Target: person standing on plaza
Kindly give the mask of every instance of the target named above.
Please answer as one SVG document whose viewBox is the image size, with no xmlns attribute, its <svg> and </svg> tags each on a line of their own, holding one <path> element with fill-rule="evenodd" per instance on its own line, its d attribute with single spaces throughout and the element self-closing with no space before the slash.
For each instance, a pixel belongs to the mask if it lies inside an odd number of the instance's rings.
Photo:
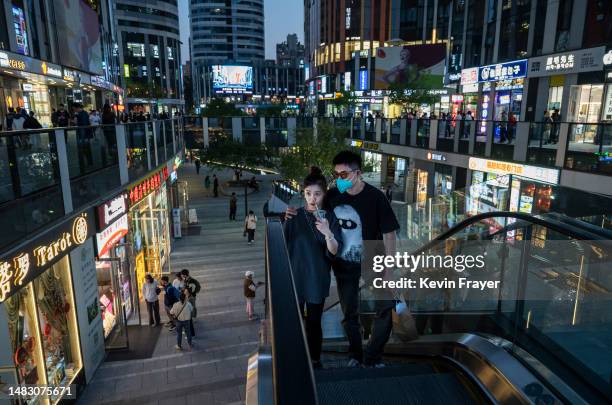
<svg viewBox="0 0 612 405">
<path fill-rule="evenodd" d="M 341 246 L 341 230 L 339 222 L 332 211 L 321 209 L 327 188 L 327 181 L 318 167 L 312 167 L 310 173 L 304 180 L 303 185 L 305 205 L 297 210 L 297 215 L 291 220 L 285 222 L 284 227 L 285 238 L 290 259 L 296 293 L 304 321 L 310 355 L 314 368 L 321 368 L 320 356 L 322 343 L 322 331 L 321 322 L 325 300 L 329 295 L 331 279 L 330 273 L 332 261 Z"/>
<path fill-rule="evenodd" d="M 362 346 L 362 335 L 359 317 L 359 297 L 363 241 L 382 241 L 386 255 L 395 256 L 396 244 L 396 235 L 399 225 L 389 202 L 380 190 L 362 180 L 362 161 L 360 155 L 350 151 L 342 151 L 333 158 L 335 187 L 329 190 L 326 197 L 327 203 L 337 218 L 342 229 L 342 247 L 336 256 L 332 266 L 336 278 L 338 293 L 344 317 L 342 322 L 349 341 L 349 367 L 359 367 L 363 362 L 366 366 L 383 367 L 382 354 L 392 329 L 391 312 L 395 305 L 394 301 L 380 298 L 375 301 L 376 314 L 372 324 L 372 331 L 364 354 Z M 286 211 L 286 217 L 296 216 L 296 208 L 289 207 Z"/>
<path fill-rule="evenodd" d="M 195 160 L 196 173 L 199 175 L 201 164 L 200 160 L 197 157 Z"/>
<path fill-rule="evenodd" d="M 142 295 L 145 301 L 147 306 L 147 310 L 149 317 L 149 325 L 154 327 L 160 324 L 159 302 L 158 295 L 161 290 L 159 289 L 158 284 L 149 273 L 145 277 L 145 281 L 142 287 Z"/>
<path fill-rule="evenodd" d="M 192 314 L 191 323 L 190 327 L 192 336 L 195 336 L 195 332 L 193 324 L 194 320 L 197 316 L 196 297 L 201 289 L 201 285 L 197 280 L 190 276 L 190 271 L 184 268 L 181 272 L 184 284 L 184 287 L 183 291 L 188 290 L 186 293 L 187 297 L 190 302 L 192 306 Z"/>
<path fill-rule="evenodd" d="M 173 317 L 176 323 L 177 341 L 175 348 L 178 350 L 182 350 L 182 335 L 184 329 L 187 340 L 189 350 L 193 349 L 192 342 L 192 316 L 193 308 L 191 303 L 188 298 L 188 293 L 185 292 L 180 294 L 179 300 L 171 307 L 170 313 Z"/>
<path fill-rule="evenodd" d="M 253 279 L 254 273 L 251 271 L 246 271 L 245 274 L 245 278 L 243 282 L 243 286 L 244 294 L 246 301 L 246 310 L 249 320 L 253 320 L 256 319 L 254 312 L 254 300 L 256 296 L 256 291 L 259 286 L 264 284 L 262 281 L 255 283 Z"/>
<path fill-rule="evenodd" d="M 184 283 L 182 279 L 182 275 L 181 272 L 177 272 L 176 274 L 175 272 L 175 278 L 172 283 L 173 287 L 175 287 L 180 293 L 184 287 Z"/>
<path fill-rule="evenodd" d="M 230 204 L 229 209 L 230 207 L 229 217 L 230 221 L 235 221 L 236 219 L 237 205 L 237 197 L 235 192 L 232 192 L 232 195 L 230 199 Z"/>
<path fill-rule="evenodd" d="M 216 175 L 217 174 L 213 174 L 213 193 L 215 198 L 218 197 L 218 190 L 219 184 L 218 179 Z"/>
<path fill-rule="evenodd" d="M 248 235 L 248 244 L 251 245 L 254 240 L 255 233 L 257 221 L 257 217 L 255 216 L 254 211 L 250 210 L 245 220 L 244 236 Z"/>
<path fill-rule="evenodd" d="M 176 325 L 170 311 L 174 304 L 179 300 L 180 292 L 171 284 L 170 284 L 168 276 L 161 276 L 161 284 L 164 290 L 164 304 L 165 310 L 169 320 L 166 324 L 170 329 L 170 330 L 174 330 Z"/>
</svg>

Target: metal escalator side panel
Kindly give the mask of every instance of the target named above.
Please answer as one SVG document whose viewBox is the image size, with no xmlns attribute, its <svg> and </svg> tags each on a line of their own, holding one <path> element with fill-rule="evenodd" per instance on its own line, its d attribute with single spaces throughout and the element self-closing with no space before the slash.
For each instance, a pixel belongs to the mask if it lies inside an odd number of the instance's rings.
<svg viewBox="0 0 612 405">
<path fill-rule="evenodd" d="M 291 404 L 317 405 L 318 401 L 314 377 L 307 346 L 305 332 L 295 290 L 290 262 L 284 237 L 283 227 L 279 218 L 269 217 L 266 223 L 266 250 L 265 254 L 266 272 L 266 301 L 272 361 L 272 372 L 274 387 L 274 403 L 278 405 Z"/>
<path fill-rule="evenodd" d="M 271 355 L 269 346 L 262 346 L 254 353 L 249 357 L 248 362 L 245 399 L 246 405 L 257 405 L 272 404 L 274 401 L 274 388 L 272 378 L 273 368 Z"/>
</svg>

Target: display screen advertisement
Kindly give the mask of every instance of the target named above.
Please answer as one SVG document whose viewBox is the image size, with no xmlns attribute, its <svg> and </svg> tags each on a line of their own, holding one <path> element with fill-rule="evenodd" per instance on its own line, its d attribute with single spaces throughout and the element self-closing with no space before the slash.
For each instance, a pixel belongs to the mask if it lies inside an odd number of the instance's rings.
<svg viewBox="0 0 612 405">
<path fill-rule="evenodd" d="M 23 55 L 29 55 L 29 50 L 27 33 L 25 16 L 24 9 L 17 4 L 13 4 L 12 7 L 13 22 L 16 41 L 16 51 Z"/>
<path fill-rule="evenodd" d="M 249 66 L 227 65 L 217 65 L 212 66 L 213 80 L 213 88 L 216 93 L 235 93 L 237 94 L 252 91 L 253 85 L 253 68 Z"/>
<path fill-rule="evenodd" d="M 445 70 L 445 65 L 446 45 L 442 44 L 424 44 L 426 45 L 403 46 L 378 48 L 376 52 L 374 89 L 387 89 L 394 84 L 401 84 L 405 85 L 416 84 L 425 88 L 431 88 L 442 87 Z"/>
<path fill-rule="evenodd" d="M 77 69 L 102 75 L 101 33 L 98 14 L 87 2 L 80 0 L 54 0 L 55 10 L 62 10 L 62 12 L 55 12 L 57 32 L 63 46 L 58 47 L 60 52 L 60 57 L 62 64 Z"/>
</svg>

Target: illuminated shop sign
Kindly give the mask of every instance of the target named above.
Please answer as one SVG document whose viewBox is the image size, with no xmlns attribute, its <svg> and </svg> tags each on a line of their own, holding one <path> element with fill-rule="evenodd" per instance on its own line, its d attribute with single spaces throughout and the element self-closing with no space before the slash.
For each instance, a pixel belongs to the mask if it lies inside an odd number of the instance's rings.
<svg viewBox="0 0 612 405">
<path fill-rule="evenodd" d="M 454 103 L 462 103 L 464 99 L 463 95 L 451 95 L 451 101 Z"/>
<path fill-rule="evenodd" d="M 81 245 L 94 233 L 93 215 L 85 212 L 57 226 L 32 242 L 8 255 L 0 258 L 0 303 L 4 301 L 35 278 L 50 266 L 57 262 L 72 250 Z"/>
<path fill-rule="evenodd" d="M 352 140 L 351 142 L 351 146 L 354 147 L 372 150 L 379 150 L 380 145 L 378 143 L 370 142 L 366 142 L 359 140 Z"/>
<path fill-rule="evenodd" d="M 368 71 L 366 70 L 360 70 L 359 73 L 359 90 L 367 90 L 368 88 Z"/>
<path fill-rule="evenodd" d="M 473 68 L 463 69 L 461 72 L 461 79 L 460 84 L 465 86 L 466 85 L 471 84 L 478 83 L 478 69 L 479 68 L 475 67 Z"/>
<path fill-rule="evenodd" d="M 61 66 L 47 62 L 35 59 L 22 55 L 4 51 L 0 51 L 0 67 L 4 68 L 50 76 L 60 78 L 62 77 Z"/>
<path fill-rule="evenodd" d="M 478 83 L 474 83 L 472 84 L 468 84 L 462 85 L 462 92 L 465 93 L 477 93 L 479 89 L 478 88 Z"/>
<path fill-rule="evenodd" d="M 163 183 L 169 176 L 169 172 L 167 166 L 165 166 L 157 172 L 147 178 L 136 185 L 129 188 L 129 195 L 130 203 L 132 206 L 136 204 L 142 200 L 146 197 L 152 192 L 160 188 Z"/>
<path fill-rule="evenodd" d="M 427 160 L 440 161 L 446 161 L 447 159 L 445 155 L 437 153 L 429 152 L 427 154 Z"/>
<path fill-rule="evenodd" d="M 96 234 L 96 239 L 97 253 L 98 257 L 105 256 L 115 244 L 121 240 L 128 232 L 128 217 L 126 213 L 125 215 L 120 216 L 118 220 L 114 222 L 104 230 Z"/>
<path fill-rule="evenodd" d="M 538 181 L 557 184 L 559 180 L 559 170 L 515 163 L 505 162 L 479 158 L 471 157 L 469 159 L 469 169 L 474 170 L 501 175 L 515 174 L 524 177 Z"/>
<path fill-rule="evenodd" d="M 492 65 L 483 66 L 478 69 L 478 82 L 494 82 L 519 78 L 526 77 L 527 71 L 527 60 L 526 59 Z"/>
<path fill-rule="evenodd" d="M 103 230 L 123 215 L 128 213 L 128 193 L 125 192 L 118 195 L 112 199 L 107 201 L 103 204 L 98 206 L 96 209 L 98 230 Z"/>
<path fill-rule="evenodd" d="M 529 77 L 538 77 L 555 75 L 560 74 L 567 74 L 597 71 L 603 70 L 605 54 L 605 48 L 604 46 L 560 53 L 546 56 L 541 56 L 529 59 Z"/>
</svg>

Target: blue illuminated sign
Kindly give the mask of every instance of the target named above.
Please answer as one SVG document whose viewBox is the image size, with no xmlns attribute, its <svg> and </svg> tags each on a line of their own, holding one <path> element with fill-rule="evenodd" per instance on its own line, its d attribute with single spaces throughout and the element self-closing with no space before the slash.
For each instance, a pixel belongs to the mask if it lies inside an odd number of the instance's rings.
<svg viewBox="0 0 612 405">
<path fill-rule="evenodd" d="M 526 59 L 522 60 L 508 62 L 480 67 L 478 71 L 478 82 L 493 82 L 516 79 L 526 77 L 527 71 L 527 65 L 528 61 Z"/>
<path fill-rule="evenodd" d="M 359 75 L 359 90 L 367 90 L 368 88 L 368 71 L 366 70 L 360 70 Z"/>
</svg>

